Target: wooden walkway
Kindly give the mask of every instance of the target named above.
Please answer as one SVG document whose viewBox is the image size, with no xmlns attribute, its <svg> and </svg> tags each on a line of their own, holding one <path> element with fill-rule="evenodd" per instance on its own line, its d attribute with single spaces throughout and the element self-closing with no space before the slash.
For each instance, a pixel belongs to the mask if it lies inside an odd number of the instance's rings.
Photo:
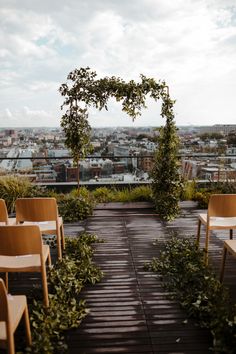
<svg viewBox="0 0 236 354">
<path fill-rule="evenodd" d="M 75 235 L 84 230 L 98 235 L 105 242 L 96 244 L 94 260 L 104 273 L 103 281 L 93 286 L 88 286 L 81 292 L 81 297 L 85 298 L 90 312 L 78 329 L 69 331 L 66 334 L 69 354 L 111 353 L 154 354 L 199 354 L 212 353 L 209 348 L 211 344 L 211 334 L 206 330 L 200 329 L 190 320 L 186 318 L 186 314 L 174 300 L 170 300 L 157 275 L 143 270 L 144 263 L 157 256 L 166 241 L 176 232 L 181 236 L 189 238 L 195 238 L 197 227 L 197 215 L 200 211 L 195 208 L 195 204 L 191 202 L 182 202 L 181 207 L 182 211 L 181 216 L 172 222 L 166 223 L 161 222 L 148 203 L 117 204 L 101 205 L 97 207 L 93 216 L 84 221 L 69 224 L 65 224 L 65 235 Z M 223 240 L 229 235 L 225 232 L 212 236 L 210 244 L 210 260 L 214 267 L 216 272 L 219 272 Z M 228 256 L 225 272 L 225 284 L 229 286 L 232 298 L 236 303 L 236 260 Z M 25 280 L 24 275 L 21 275 L 21 281 L 15 283 L 11 293 L 27 293 L 29 289 L 29 280 Z M 204 228 L 202 232 L 201 247 L 203 247 L 204 233 Z M 153 246 L 154 240 L 158 240 L 158 246 Z"/>
<path fill-rule="evenodd" d="M 103 281 L 94 286 L 88 287 L 82 292 L 82 297 L 86 299 L 90 312 L 78 329 L 69 332 L 67 337 L 70 354 L 111 353 L 159 353 L 187 354 L 198 353 L 210 353 L 211 336 L 208 331 L 198 328 L 191 320 L 187 319 L 185 314 L 176 301 L 168 299 L 166 291 L 162 287 L 162 283 L 154 273 L 143 271 L 143 265 L 157 255 L 157 247 L 153 247 L 153 241 L 158 240 L 158 250 L 162 249 L 163 244 L 175 232 L 184 237 L 195 237 L 197 224 L 197 211 L 194 204 L 190 202 L 183 202 L 181 217 L 170 223 L 162 223 L 149 207 L 145 204 L 127 205 L 111 205 L 106 210 L 103 205 L 97 209 L 94 215 L 79 226 L 89 232 L 95 233 L 106 242 L 96 245 L 95 260 L 104 273 Z M 222 248 L 222 239 L 213 236 L 210 247 L 210 256 L 217 272 L 218 271 Z M 231 287 L 236 279 L 236 274 L 228 271 L 231 264 L 235 260 L 230 259 L 226 267 L 226 281 Z M 72 225 L 65 230 L 69 234 L 76 231 Z M 236 295 L 232 286 L 232 296 Z"/>
</svg>

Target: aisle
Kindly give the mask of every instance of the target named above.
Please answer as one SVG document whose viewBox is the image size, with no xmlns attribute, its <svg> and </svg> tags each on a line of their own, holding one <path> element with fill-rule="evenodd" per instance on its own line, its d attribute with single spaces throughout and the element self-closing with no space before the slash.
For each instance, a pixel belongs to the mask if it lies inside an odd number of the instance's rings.
<svg viewBox="0 0 236 354">
<path fill-rule="evenodd" d="M 154 273 L 143 271 L 143 264 L 157 254 L 152 242 L 157 238 L 161 249 L 164 240 L 170 237 L 171 229 L 159 221 L 158 217 L 146 209 L 116 209 L 115 207 L 110 210 L 98 209 L 93 217 L 89 218 L 84 226 L 87 231 L 96 233 L 105 242 L 96 245 L 95 260 L 104 273 L 104 278 L 100 283 L 83 291 L 82 295 L 86 300 L 90 313 L 79 328 L 68 333 L 67 340 L 69 347 L 69 353 L 73 354 L 106 353 L 173 353 L 178 354 L 209 353 L 210 335 L 207 331 L 197 328 L 191 320 L 185 321 L 186 317 L 176 301 L 168 299 L 160 281 Z M 190 213 L 185 223 L 187 232 L 192 231 L 195 221 L 194 217 Z M 174 223 L 173 228 L 178 227 Z"/>
</svg>

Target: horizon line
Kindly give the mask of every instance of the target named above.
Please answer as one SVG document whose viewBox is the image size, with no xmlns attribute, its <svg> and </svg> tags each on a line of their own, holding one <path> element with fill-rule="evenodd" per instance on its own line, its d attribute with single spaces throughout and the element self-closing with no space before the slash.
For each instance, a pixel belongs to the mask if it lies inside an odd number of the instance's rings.
<svg viewBox="0 0 236 354">
<path fill-rule="evenodd" d="M 151 125 L 143 126 L 128 126 L 125 125 L 121 126 L 105 126 L 101 127 L 95 126 L 91 126 L 92 129 L 97 129 L 124 128 L 130 128 L 134 129 L 143 128 L 155 128 L 163 126 L 161 125 L 155 126 Z M 56 129 L 61 128 L 62 130 L 61 126 L 17 126 L 3 126 L 5 127 L 0 127 L 0 129 L 35 129 L 33 128 L 40 129 L 45 128 Z M 187 125 L 182 124 L 180 125 L 176 125 L 176 127 L 200 127 L 227 126 L 235 126 L 236 128 L 236 124 L 216 124 L 204 125 L 186 124 Z"/>
</svg>

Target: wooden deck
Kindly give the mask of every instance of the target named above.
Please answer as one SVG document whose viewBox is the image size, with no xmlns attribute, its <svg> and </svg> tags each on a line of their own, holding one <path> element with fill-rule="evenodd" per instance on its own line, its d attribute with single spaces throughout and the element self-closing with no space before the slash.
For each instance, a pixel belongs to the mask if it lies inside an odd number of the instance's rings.
<svg viewBox="0 0 236 354">
<path fill-rule="evenodd" d="M 68 347 L 68 353 L 75 354 L 106 353 L 118 353 L 149 354 L 153 353 L 194 354 L 210 353 L 211 337 L 209 332 L 199 328 L 191 320 L 185 321 L 187 317 L 176 301 L 168 299 L 166 291 L 162 288 L 162 283 L 156 274 L 142 270 L 144 263 L 150 261 L 162 248 L 164 243 L 175 231 L 181 236 L 190 238 L 195 237 L 197 228 L 197 211 L 193 202 L 182 202 L 181 206 L 182 210 L 181 216 L 172 222 L 166 223 L 161 222 L 148 203 L 98 205 L 96 209 L 94 215 L 86 220 L 75 223 L 65 224 L 65 235 L 76 235 L 83 230 L 96 234 L 106 242 L 95 245 L 95 261 L 104 273 L 102 281 L 94 286 L 88 286 L 82 292 L 81 297 L 85 298 L 90 312 L 78 329 L 69 331 L 66 335 Z M 210 242 L 210 260 L 215 269 L 219 273 L 223 239 L 227 237 L 227 232 L 222 233 L 215 233 Z M 236 260 L 228 256 L 225 272 L 225 284 L 229 286 L 232 297 L 236 303 Z M 27 283 L 19 282 L 12 291 L 19 292 L 27 287 Z M 204 236 L 204 227 L 202 233 L 201 246 L 203 246 Z M 158 240 L 158 247 L 153 247 L 153 241 Z"/>
<path fill-rule="evenodd" d="M 100 267 L 104 273 L 104 278 L 100 283 L 83 291 L 82 296 L 86 299 L 90 312 L 79 328 L 68 333 L 67 338 L 70 353 L 79 353 L 83 354 L 96 353 L 173 353 L 177 354 L 210 353 L 211 337 L 209 332 L 199 328 L 189 319 L 186 324 L 186 315 L 180 308 L 177 302 L 167 298 L 167 294 L 162 287 L 162 283 L 154 273 L 143 271 L 143 265 L 157 255 L 157 248 L 153 246 L 153 241 L 157 239 L 159 245 L 158 250 L 162 248 L 164 242 L 176 231 L 184 237 L 195 237 L 197 225 L 197 211 L 193 202 L 183 202 L 181 217 L 170 223 L 162 223 L 146 203 L 133 205 L 102 205 L 98 207 L 93 216 L 80 225 L 83 229 L 96 234 L 106 242 L 96 245 L 95 261 Z M 227 237 L 225 233 L 219 238 L 213 236 L 210 245 L 210 259 L 218 273 L 222 247 L 222 238 Z M 225 283 L 231 287 L 232 294 L 235 298 L 236 260 L 229 259 L 226 266 L 226 274 Z M 77 229 L 71 226 L 66 229 L 67 234 Z M 234 273 L 228 270 L 235 267 Z M 202 236 L 202 245 L 205 238 Z"/>
</svg>

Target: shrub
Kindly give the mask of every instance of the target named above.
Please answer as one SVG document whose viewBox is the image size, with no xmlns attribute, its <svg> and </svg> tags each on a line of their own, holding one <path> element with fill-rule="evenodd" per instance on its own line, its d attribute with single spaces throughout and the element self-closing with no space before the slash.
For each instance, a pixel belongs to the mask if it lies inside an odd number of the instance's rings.
<svg viewBox="0 0 236 354">
<path fill-rule="evenodd" d="M 123 203 L 127 202 L 131 202 L 131 189 L 127 188 L 121 190 L 115 189 L 113 191 L 113 200 L 116 202 L 123 202 Z"/>
<path fill-rule="evenodd" d="M 40 189 L 40 188 L 35 186 L 31 183 L 27 177 L 9 176 L 3 176 L 1 177 L 0 178 L 0 198 L 4 199 L 6 203 L 9 214 L 10 213 L 14 212 L 14 210 L 15 200 L 20 197 L 32 197 L 37 195 L 38 194 L 43 193 Z"/>
<path fill-rule="evenodd" d="M 63 258 L 50 268 L 48 276 L 48 280 L 50 296 L 50 308 L 45 308 L 40 300 L 35 299 L 35 293 L 32 298 L 28 297 L 30 305 L 30 318 L 32 330 L 32 336 L 33 342 L 31 348 L 27 348 L 27 352 L 36 353 L 65 353 L 67 348 L 64 337 L 63 332 L 69 329 L 77 328 L 88 312 L 83 299 L 77 299 L 82 289 L 86 283 L 94 284 L 102 278 L 102 272 L 96 267 L 92 261 L 93 251 L 91 244 L 99 240 L 96 236 L 84 232 L 77 238 L 66 238 L 66 250 Z"/>
<path fill-rule="evenodd" d="M 186 181 L 183 186 L 181 197 L 181 200 L 194 200 L 196 192 L 196 184 L 195 180 L 191 181 Z"/>
<path fill-rule="evenodd" d="M 7 208 L 9 213 L 13 213 L 15 208 L 15 202 L 17 198 L 28 197 L 54 197 L 57 199 L 59 211 L 60 215 L 64 218 L 64 221 L 74 221 L 81 220 L 93 214 L 94 199 L 91 193 L 85 188 L 81 188 L 79 195 L 77 189 L 68 194 L 59 194 L 54 191 L 48 190 L 32 184 L 27 177 L 11 176 L 2 176 L 0 179 L 0 197 L 6 201 Z"/>
<path fill-rule="evenodd" d="M 198 202 L 198 207 L 203 209 L 207 209 L 210 197 L 213 194 L 221 194 L 222 192 L 218 185 L 216 186 L 210 186 L 209 188 L 205 189 L 201 189 L 197 192 L 196 192 L 194 197 L 193 199 Z"/>
<path fill-rule="evenodd" d="M 96 188 L 93 192 L 93 195 L 96 201 L 96 202 L 100 203 L 104 203 L 113 201 L 114 197 L 114 192 L 110 189 L 106 187 L 98 187 L 100 188 Z"/>
<path fill-rule="evenodd" d="M 225 181 L 227 182 L 223 182 L 211 183 L 208 188 L 202 188 L 197 191 L 194 195 L 192 199 L 198 202 L 199 209 L 200 208 L 206 209 L 208 206 L 209 199 L 212 193 L 213 194 L 235 194 L 236 192 L 236 183 L 235 181 L 229 182 L 231 181 Z"/>
<path fill-rule="evenodd" d="M 189 316 L 192 316 L 201 326 L 209 329 L 213 337 L 214 352 L 231 354 L 235 353 L 236 341 L 236 306 L 231 304 L 228 292 L 218 280 L 210 267 L 206 267 L 203 260 L 203 255 L 204 251 L 200 251 L 193 242 L 175 237 L 165 244 L 165 249 L 161 254 L 159 258 L 155 258 L 145 267 L 161 274 L 164 278 L 164 285 L 168 290 L 172 292 L 172 296 L 178 300 Z"/>
<path fill-rule="evenodd" d="M 71 222 L 85 219 L 93 213 L 93 208 L 94 204 L 92 200 L 84 197 L 82 195 L 77 197 L 70 194 L 65 194 L 67 195 L 58 195 L 57 199 L 58 203 L 59 214 L 63 217 L 64 221 Z"/>
<path fill-rule="evenodd" d="M 227 181 L 225 182 L 220 184 L 219 187 L 219 188 L 223 194 L 235 194 L 236 192 L 236 181 L 232 181 L 232 182 Z"/>
<path fill-rule="evenodd" d="M 145 201 L 150 201 L 151 199 L 152 192 L 150 187 L 148 186 L 137 186 L 139 187 L 132 188 L 128 188 L 121 190 L 116 190 L 115 193 L 114 200 L 120 202 L 126 202 Z"/>
<path fill-rule="evenodd" d="M 152 190 L 150 186 L 146 186 L 142 185 L 144 186 L 139 186 L 132 189 L 131 189 L 130 193 L 131 197 L 131 201 L 152 201 Z"/>
<path fill-rule="evenodd" d="M 93 193 L 94 196 L 97 202 L 105 203 L 108 202 L 125 202 L 146 201 L 151 201 L 152 199 L 152 191 L 150 187 L 151 186 L 137 186 L 139 187 L 131 188 L 126 188 L 121 190 L 114 188 L 110 189 L 106 187 L 101 187 L 96 189 Z"/>
<path fill-rule="evenodd" d="M 92 200 L 93 198 L 93 194 L 85 187 L 80 187 L 79 189 L 77 188 L 73 189 L 69 194 L 73 197 L 77 197 L 81 196 L 85 198 L 90 199 Z"/>
<path fill-rule="evenodd" d="M 194 200 L 198 202 L 198 207 L 202 209 L 207 209 L 209 201 L 210 195 L 213 193 L 209 192 L 196 192 L 195 197 L 194 195 Z"/>
<path fill-rule="evenodd" d="M 159 134 L 157 138 L 157 148 L 154 155 L 154 165 L 151 173 L 152 181 L 152 185 L 153 199 L 157 213 L 158 213 L 161 219 L 166 221 L 173 220 L 179 213 L 179 203 L 182 187 L 182 183 L 179 172 L 178 148 L 180 143 L 175 124 L 174 119 L 173 107 L 174 101 L 171 100 L 167 93 L 167 100 L 165 109 L 166 111 L 166 123 L 164 127 L 159 128 Z"/>
</svg>

